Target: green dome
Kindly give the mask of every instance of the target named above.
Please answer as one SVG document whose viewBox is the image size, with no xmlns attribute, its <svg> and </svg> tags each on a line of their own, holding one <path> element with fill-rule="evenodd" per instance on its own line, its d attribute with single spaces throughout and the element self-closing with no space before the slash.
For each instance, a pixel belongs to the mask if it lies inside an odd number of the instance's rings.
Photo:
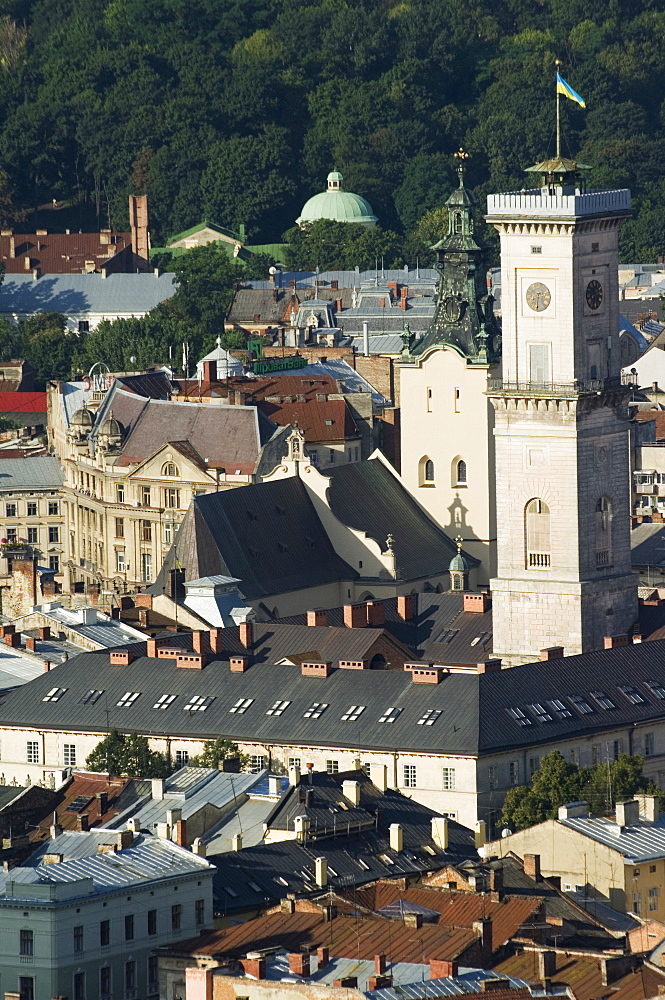
<svg viewBox="0 0 665 1000">
<path fill-rule="evenodd" d="M 463 554 L 459 551 L 451 560 L 448 568 L 449 572 L 466 572 L 471 568 Z"/>
<path fill-rule="evenodd" d="M 296 221 L 299 226 L 321 219 L 325 219 L 340 222 L 350 222 L 357 223 L 373 228 L 378 221 L 368 201 L 359 195 L 342 190 L 343 175 L 337 171 L 332 171 L 327 177 L 327 190 L 312 197 L 305 203 L 300 216 Z"/>
</svg>

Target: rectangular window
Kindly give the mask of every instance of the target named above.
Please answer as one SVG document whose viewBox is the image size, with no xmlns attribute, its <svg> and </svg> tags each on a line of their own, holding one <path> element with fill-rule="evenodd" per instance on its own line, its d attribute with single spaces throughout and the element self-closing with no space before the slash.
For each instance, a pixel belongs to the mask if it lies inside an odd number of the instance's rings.
<svg viewBox="0 0 665 1000">
<path fill-rule="evenodd" d="M 133 960 L 125 962 L 125 990 L 128 991 L 136 989 L 136 962 Z"/>
<path fill-rule="evenodd" d="M 184 710 L 192 712 L 195 711 L 205 711 L 212 703 L 215 700 L 214 696 L 210 696 L 206 697 L 197 695 L 191 695 L 188 703 L 184 706 Z"/>
<path fill-rule="evenodd" d="M 49 555 L 49 569 L 58 574 L 60 567 L 59 560 L 59 556 L 53 555 Z"/>
<path fill-rule="evenodd" d="M 143 519 L 145 520 L 141 520 L 141 526 L 140 531 L 141 541 L 148 542 L 152 541 L 152 521 Z"/>
<path fill-rule="evenodd" d="M 99 930 L 100 947 L 107 947 L 110 943 L 110 921 L 106 919 L 99 922 Z"/>
<path fill-rule="evenodd" d="M 305 718 L 309 718 L 318 719 L 328 706 L 328 703 L 323 703 L 313 702 L 302 716 Z"/>
<path fill-rule="evenodd" d="M 152 579 L 152 554 L 145 552 L 141 554 L 141 577 L 143 582 L 149 583 Z"/>
<path fill-rule="evenodd" d="M 624 739 L 620 738 L 613 741 L 613 759 L 616 760 L 618 756 L 624 752 L 623 745 L 623 740 Z"/>
<path fill-rule="evenodd" d="M 197 927 L 203 925 L 205 922 L 205 899 L 197 899 L 195 902 L 195 920 Z"/>
<path fill-rule="evenodd" d="M 128 707 L 132 705 L 138 698 L 140 696 L 140 692 L 127 691 L 123 695 L 120 700 L 116 703 L 116 707 Z"/>
<path fill-rule="evenodd" d="M 12 544 L 17 542 L 17 528 L 8 528 L 6 532 L 6 538 L 8 543 Z"/>
<path fill-rule="evenodd" d="M 648 889 L 649 903 L 649 909 L 652 913 L 658 909 L 658 905 L 659 887 L 652 887 Z"/>
<path fill-rule="evenodd" d="M 570 763 L 579 766 L 579 753 L 578 749 L 574 748 L 569 750 L 569 759 Z"/>
<path fill-rule="evenodd" d="M 125 941 L 134 940 L 134 914 L 129 914 L 124 916 L 125 934 Z"/>
<path fill-rule="evenodd" d="M 125 532 L 124 521 L 124 517 L 115 517 L 115 537 L 124 538 Z"/>
<path fill-rule="evenodd" d="M 456 786 L 456 769 L 452 767 L 444 767 L 442 770 L 442 786 L 443 790 L 455 790 Z"/>
<path fill-rule="evenodd" d="M 398 717 L 402 709 L 395 707 L 389 707 L 380 717 L 378 721 L 380 723 L 388 724 L 389 723 L 394 723 Z"/>
<path fill-rule="evenodd" d="M 496 788 L 496 769 L 495 765 L 489 765 L 488 768 L 488 788 L 492 789 Z"/>
<path fill-rule="evenodd" d="M 288 757 L 288 769 L 295 768 L 301 769 L 301 757 Z"/>
<path fill-rule="evenodd" d="M 73 977 L 73 994 L 74 1000 L 85 1000 L 85 973 L 81 972 L 76 972 Z"/>
<path fill-rule="evenodd" d="M 541 385 L 551 383 L 550 358 L 550 344 L 528 344 L 529 354 L 529 381 Z"/>
<path fill-rule="evenodd" d="M 258 773 L 266 767 L 266 759 L 264 755 L 258 755 L 250 755 L 250 773 Z"/>
<path fill-rule="evenodd" d="M 147 912 L 147 932 L 149 936 L 153 936 L 157 934 L 157 909 L 152 909 Z"/>
<path fill-rule="evenodd" d="M 519 784 L 519 760 L 513 760 L 509 762 L 509 770 L 510 784 L 514 786 Z"/>
<path fill-rule="evenodd" d="M 592 253 L 599 252 L 599 242 L 592 242 L 591 247 L 591 251 Z"/>
<path fill-rule="evenodd" d="M 84 929 L 83 925 L 78 925 L 73 928 L 73 951 L 78 953 L 84 951 Z"/>
<path fill-rule="evenodd" d="M 6 517 L 12 517 L 12 518 L 17 516 L 17 504 L 12 502 L 6 504 Z"/>
<path fill-rule="evenodd" d="M 34 983 L 34 978 L 22 976 L 19 979 L 19 992 L 20 1000 L 35 1000 Z"/>
<path fill-rule="evenodd" d="M 148 984 L 149 990 L 152 986 L 157 993 L 158 988 L 158 958 L 155 954 L 148 957 L 147 969 L 148 973 Z"/>
<path fill-rule="evenodd" d="M 38 504 L 35 502 L 27 502 L 27 517 L 33 517 L 37 516 L 38 512 Z"/>
<path fill-rule="evenodd" d="M 308 449 L 308 453 L 310 460 L 311 464 L 316 466 L 318 462 L 318 454 L 317 450 Z"/>
<path fill-rule="evenodd" d="M 636 915 L 640 915 L 642 909 L 641 896 L 640 892 L 633 892 L 633 911 Z"/>
<path fill-rule="evenodd" d="M 27 540 L 29 544 L 38 544 L 38 529 L 35 527 L 27 527 Z"/>
<path fill-rule="evenodd" d="M 417 785 L 417 771 L 415 765 L 405 764 L 403 767 L 403 786 L 409 788 L 415 788 Z"/>
<path fill-rule="evenodd" d="M 85 320 L 78 320 L 78 333 L 89 333 L 89 321 Z"/>
<path fill-rule="evenodd" d="M 177 768 L 181 768 L 187 766 L 189 761 L 189 752 L 186 750 L 176 750 L 175 756 Z"/>
<path fill-rule="evenodd" d="M 352 705 L 341 717 L 341 721 L 356 721 L 365 709 L 366 706 L 362 705 Z"/>
<path fill-rule="evenodd" d="M 103 690 L 91 689 L 80 699 L 80 704 L 95 704 L 99 699 L 103 693 Z"/>
<path fill-rule="evenodd" d="M 76 766 L 76 746 L 73 744 L 64 744 L 63 749 L 63 758 L 64 766 Z"/>
<path fill-rule="evenodd" d="M 34 932 L 30 929 L 21 929 L 19 942 L 20 946 L 19 952 L 20 956 L 34 956 Z"/>
<path fill-rule="evenodd" d="M 59 502 L 58 501 L 48 501 L 48 514 L 51 516 L 55 516 L 60 514 Z"/>
<path fill-rule="evenodd" d="M 124 484 L 116 484 L 116 503 L 125 503 L 125 488 Z"/>
<path fill-rule="evenodd" d="M 141 501 L 144 506 L 151 506 L 151 488 L 148 486 L 143 486 L 141 490 Z"/>
<path fill-rule="evenodd" d="M 273 703 L 273 705 L 266 711 L 266 715 L 277 716 L 281 715 L 283 713 L 290 703 L 290 701 L 278 700 Z"/>
<path fill-rule="evenodd" d="M 654 752 L 655 743 L 654 738 L 654 732 L 645 733 L 644 738 L 644 753 L 645 757 L 653 756 Z"/>
<path fill-rule="evenodd" d="M 60 541 L 59 532 L 59 526 L 48 526 L 48 541 L 51 543 L 56 543 Z"/>
<path fill-rule="evenodd" d="M 175 509 L 180 507 L 180 490 L 176 488 L 171 487 L 164 489 L 164 507 L 171 509 Z"/>
<path fill-rule="evenodd" d="M 115 549 L 116 563 L 116 572 L 124 572 L 126 568 L 125 555 L 125 549 Z"/>
<path fill-rule="evenodd" d="M 542 254 L 542 245 L 532 245 L 531 248 L 531 253 L 534 254 Z"/>
<path fill-rule="evenodd" d="M 535 774 L 539 768 L 539 757 L 529 757 L 528 761 L 529 775 L 529 779 L 532 780 Z"/>
<path fill-rule="evenodd" d="M 593 744 L 591 750 L 592 748 L 592 765 L 596 765 L 600 763 L 602 759 L 602 748 L 601 744 Z"/>
<path fill-rule="evenodd" d="M 39 764 L 39 743 L 36 741 L 27 741 L 27 750 L 26 755 L 27 763 L 34 764 Z"/>
<path fill-rule="evenodd" d="M 326 762 L 326 772 L 330 774 L 335 774 L 339 772 L 339 764 L 337 760 L 332 759 L 328 759 Z"/>
<path fill-rule="evenodd" d="M 181 927 L 182 908 L 181 904 L 173 904 L 171 908 L 171 928 L 173 932 L 180 931 Z"/>
<path fill-rule="evenodd" d="M 427 387 L 426 392 L 426 412 L 432 412 L 432 405 L 433 391 L 431 387 Z"/>
<path fill-rule="evenodd" d="M 112 988 L 111 969 L 109 966 L 104 966 L 100 968 L 100 993 L 102 997 L 110 996 Z"/>
<path fill-rule="evenodd" d="M 174 535 L 173 530 L 173 522 L 165 522 L 163 525 L 163 542 L 166 544 L 171 544 L 173 540 Z"/>
</svg>

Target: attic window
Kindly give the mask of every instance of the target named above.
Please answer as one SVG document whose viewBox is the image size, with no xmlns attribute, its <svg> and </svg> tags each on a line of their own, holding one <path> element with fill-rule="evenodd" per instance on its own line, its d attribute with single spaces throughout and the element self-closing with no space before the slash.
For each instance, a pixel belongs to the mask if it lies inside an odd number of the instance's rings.
<svg viewBox="0 0 665 1000">
<path fill-rule="evenodd" d="M 653 681 L 643 681 L 648 690 L 658 698 L 661 699 L 665 699 L 665 689 L 659 682 Z"/>
<path fill-rule="evenodd" d="M 261 893 L 263 891 L 259 885 L 256 883 L 251 881 L 248 883 L 251 889 L 257 893 Z"/>
<path fill-rule="evenodd" d="M 236 701 L 233 706 L 229 709 L 230 714 L 244 714 L 249 707 L 252 703 L 254 699 L 243 699 L 241 698 Z"/>
<path fill-rule="evenodd" d="M 176 699 L 177 695 L 173 694 L 162 694 L 153 706 L 153 709 L 160 709 L 164 710 L 168 708 Z"/>
<path fill-rule="evenodd" d="M 325 425 L 328 426 L 332 426 L 334 423 L 334 421 L 330 419 L 326 419 L 325 421 Z"/>
<path fill-rule="evenodd" d="M 54 687 L 49 690 L 42 700 L 44 702 L 56 702 L 60 699 L 67 689 L 58 687 Z"/>
<path fill-rule="evenodd" d="M 452 641 L 452 640 L 459 631 L 459 629 L 447 629 L 439 635 L 435 641 L 448 643 Z"/>
<path fill-rule="evenodd" d="M 591 697 L 605 710 L 615 709 L 617 707 L 610 698 L 602 691 L 591 691 Z"/>
<path fill-rule="evenodd" d="M 228 895 L 232 897 L 237 898 L 238 894 L 235 890 L 228 886 L 223 886 L 224 890 Z"/>
<path fill-rule="evenodd" d="M 116 703 L 116 707 L 128 707 L 132 705 L 138 698 L 140 696 L 140 692 L 127 691 L 123 695 L 120 700 Z"/>
<path fill-rule="evenodd" d="M 391 707 L 379 718 L 378 723 L 393 723 L 398 717 L 402 709 L 395 707 Z"/>
<path fill-rule="evenodd" d="M 425 725 L 429 726 L 433 725 L 441 714 L 441 710 L 435 709 L 428 709 L 418 721 L 416 725 Z"/>
<path fill-rule="evenodd" d="M 328 703 L 323 703 L 313 702 L 303 716 L 305 718 L 311 718 L 318 719 L 328 706 Z"/>
<path fill-rule="evenodd" d="M 283 713 L 290 703 L 289 701 L 276 700 L 271 708 L 266 711 L 266 715 L 274 716 L 278 716 Z"/>
<path fill-rule="evenodd" d="M 470 644 L 472 647 L 478 644 L 485 646 L 489 640 L 491 636 L 490 632 L 484 631 L 486 632 L 481 632 L 478 636 L 473 639 Z"/>
<path fill-rule="evenodd" d="M 191 695 L 189 702 L 184 707 L 184 711 L 205 711 L 215 699 L 214 696 L 203 697 L 205 696 Z"/>
<path fill-rule="evenodd" d="M 593 714 L 593 709 L 580 695 L 569 695 L 569 700 L 574 707 L 582 714 Z"/>
<path fill-rule="evenodd" d="M 627 685 L 619 686 L 619 690 L 627 699 L 632 704 L 644 703 L 644 699 L 634 687 Z"/>
<path fill-rule="evenodd" d="M 284 877 L 280 876 L 279 876 L 274 879 L 274 881 L 283 886 L 288 887 L 289 883 Z"/>
<path fill-rule="evenodd" d="M 548 705 L 556 714 L 559 719 L 570 718 L 572 717 L 572 713 L 568 707 L 559 699 L 553 699 L 548 701 Z"/>
<path fill-rule="evenodd" d="M 95 704 L 101 696 L 103 694 L 103 690 L 91 689 L 81 698 L 79 704 L 87 705 L 88 704 Z"/>
<path fill-rule="evenodd" d="M 531 721 L 519 707 L 512 707 L 507 709 L 508 713 L 517 724 L 521 726 L 526 726 L 531 724 Z"/>
<path fill-rule="evenodd" d="M 341 721 L 356 721 L 365 709 L 366 706 L 362 705 L 352 705 L 346 713 L 341 716 Z"/>
<path fill-rule="evenodd" d="M 539 703 L 534 703 L 529 705 L 529 707 L 536 717 L 539 722 L 545 723 L 553 721 L 551 714 Z"/>
</svg>

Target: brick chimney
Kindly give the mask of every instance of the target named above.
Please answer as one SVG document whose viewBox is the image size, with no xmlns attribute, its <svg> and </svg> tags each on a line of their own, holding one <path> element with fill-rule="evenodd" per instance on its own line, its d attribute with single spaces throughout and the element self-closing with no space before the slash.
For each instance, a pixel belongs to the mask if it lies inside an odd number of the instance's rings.
<svg viewBox="0 0 665 1000">
<path fill-rule="evenodd" d="M 249 667 L 249 657 L 245 656 L 231 656 L 229 660 L 230 672 L 245 672 Z"/>
<path fill-rule="evenodd" d="M 502 660 L 499 658 L 489 658 L 485 661 L 477 663 L 476 668 L 477 673 L 484 673 L 496 671 L 501 671 Z"/>
<path fill-rule="evenodd" d="M 349 628 L 361 628 L 366 626 L 367 622 L 367 612 L 364 604 L 350 604 L 344 606 L 343 610 L 344 620 L 344 625 Z"/>
<path fill-rule="evenodd" d="M 540 650 L 540 661 L 547 661 L 560 658 L 564 656 L 564 646 L 554 646 L 546 648 Z"/>
<path fill-rule="evenodd" d="M 305 977 L 309 977 L 310 973 L 310 956 L 309 952 L 296 952 L 294 953 L 289 953 L 289 971 L 294 975 Z"/>
<path fill-rule="evenodd" d="M 239 638 L 242 645 L 247 649 L 251 648 L 254 640 L 253 627 L 253 623 L 250 621 L 245 621 L 240 623 L 239 628 Z"/>
<path fill-rule="evenodd" d="M 491 599 L 489 594 L 481 592 L 472 592 L 463 594 L 463 611 L 473 613 L 484 613 L 491 605 Z"/>
<path fill-rule="evenodd" d="M 87 832 L 89 829 L 89 817 L 87 813 L 77 815 L 77 827 L 80 832 Z"/>
<path fill-rule="evenodd" d="M 328 626 L 328 617 L 326 609 L 313 609 L 307 611 L 307 626 Z"/>
<path fill-rule="evenodd" d="M 246 975 L 250 976 L 257 979 L 265 979 L 266 973 L 266 960 L 264 955 L 259 952 L 249 952 L 246 957 L 240 960 L 240 962 Z"/>
<path fill-rule="evenodd" d="M 374 956 L 374 969 L 376 975 L 384 975 L 386 971 L 387 966 L 386 961 L 386 956 L 383 952 Z"/>
<path fill-rule="evenodd" d="M 192 643 L 192 647 L 198 654 L 206 654 L 209 650 L 208 632 L 202 630 L 194 630 L 191 635 Z"/>
<path fill-rule="evenodd" d="M 148 206 L 148 196 L 144 195 L 129 195 L 129 214 L 131 230 L 132 249 L 134 258 L 135 270 L 144 272 L 148 270 L 149 264 Z"/>
<path fill-rule="evenodd" d="M 366 606 L 367 616 L 367 624 L 372 627 L 382 627 L 385 623 L 385 611 L 383 601 L 369 601 Z"/>
<path fill-rule="evenodd" d="M 616 648 L 629 645 L 630 641 L 628 636 L 625 634 L 618 634 L 620 635 L 606 636 L 604 638 L 604 648 L 607 649 Z"/>
<path fill-rule="evenodd" d="M 203 362 L 203 372 L 202 385 L 208 386 L 212 383 L 217 381 L 217 365 L 215 360 L 207 360 Z"/>
<path fill-rule="evenodd" d="M 149 624 L 149 609 L 144 607 L 138 607 L 138 619 L 140 627 L 147 627 Z"/>
<path fill-rule="evenodd" d="M 157 656 L 158 643 L 156 639 L 151 638 L 146 641 L 146 656 L 150 658 L 156 658 Z"/>
<path fill-rule="evenodd" d="M 429 962 L 430 974 L 431 979 L 454 977 L 458 975 L 458 966 L 456 962 L 441 959 L 431 958 Z"/>
<path fill-rule="evenodd" d="M 321 946 L 317 948 L 317 960 L 318 970 L 325 968 L 329 963 L 329 948 L 326 946 Z"/>
<path fill-rule="evenodd" d="M 223 628 L 211 628 L 209 634 L 210 651 L 217 654 L 222 653 L 223 645 Z"/>
<path fill-rule="evenodd" d="M 187 831 L 187 821 L 182 819 L 181 819 L 176 822 L 176 835 L 175 842 L 180 846 L 184 848 L 188 848 Z"/>
<path fill-rule="evenodd" d="M 96 796 L 100 817 L 104 815 L 107 810 L 108 806 L 108 792 L 100 792 L 96 794 Z"/>
<path fill-rule="evenodd" d="M 483 919 L 474 921 L 472 925 L 473 929 L 479 934 L 480 940 L 481 960 L 484 967 L 488 967 L 491 962 L 493 954 L 493 946 L 492 923 L 491 919 Z"/>
<path fill-rule="evenodd" d="M 524 874 L 536 881 L 540 881 L 541 877 L 540 854 L 524 854 L 523 865 Z"/>
<path fill-rule="evenodd" d="M 538 979 L 542 982 L 546 980 L 551 980 L 556 974 L 556 952 L 549 950 L 538 952 Z"/>
<path fill-rule="evenodd" d="M 416 608 L 416 595 L 409 594 L 407 595 L 398 595 L 397 600 L 397 613 L 405 621 L 410 620 L 415 616 Z"/>
</svg>

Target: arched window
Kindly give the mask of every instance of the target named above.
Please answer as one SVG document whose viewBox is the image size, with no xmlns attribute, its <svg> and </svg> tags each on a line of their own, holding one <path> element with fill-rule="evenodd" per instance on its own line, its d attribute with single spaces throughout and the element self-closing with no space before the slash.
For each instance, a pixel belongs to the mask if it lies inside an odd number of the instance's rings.
<svg viewBox="0 0 665 1000">
<path fill-rule="evenodd" d="M 179 477 L 180 473 L 178 467 L 172 462 L 167 462 L 163 467 L 162 471 L 162 475 L 168 477 Z"/>
<path fill-rule="evenodd" d="M 456 470 L 456 481 L 458 485 L 465 485 L 467 482 L 467 469 L 466 462 L 461 459 L 457 461 Z"/>
<path fill-rule="evenodd" d="M 460 212 L 455 213 L 454 222 L 454 227 L 455 233 L 462 233 L 462 216 Z"/>
<path fill-rule="evenodd" d="M 546 503 L 538 498 L 531 500 L 525 507 L 526 564 L 527 568 L 540 569 L 549 567 L 551 562 L 550 541 L 550 511 Z"/>
<path fill-rule="evenodd" d="M 419 486 L 435 486 L 435 469 L 434 462 L 426 456 L 423 456 L 419 462 L 418 470 Z"/>
<path fill-rule="evenodd" d="M 425 464 L 424 478 L 426 482 L 434 482 L 435 478 L 435 473 L 434 464 L 432 460 L 428 459 Z"/>
<path fill-rule="evenodd" d="M 604 496 L 597 501 L 595 516 L 596 567 L 600 569 L 612 565 L 612 529 L 613 509 L 612 504 L 608 497 Z"/>
</svg>

